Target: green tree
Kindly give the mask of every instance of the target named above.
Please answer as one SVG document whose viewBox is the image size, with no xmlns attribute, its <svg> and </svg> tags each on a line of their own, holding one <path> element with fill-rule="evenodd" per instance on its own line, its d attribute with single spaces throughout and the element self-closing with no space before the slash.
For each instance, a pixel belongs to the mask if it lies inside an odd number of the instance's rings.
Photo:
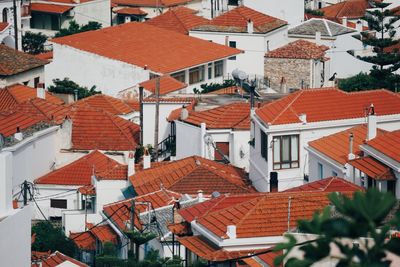
<svg viewBox="0 0 400 267">
<path fill-rule="evenodd" d="M 288 259 L 285 266 L 291 267 L 296 266 L 310 266 L 320 261 L 330 255 L 332 244 L 336 246 L 340 251 L 342 255 L 337 257 L 338 262 L 337 266 L 372 267 L 385 267 L 390 265 L 390 260 L 387 259 L 385 252 L 391 252 L 400 256 L 400 238 L 390 238 L 390 229 L 397 228 L 400 226 L 400 214 L 398 210 L 394 213 L 394 209 L 396 206 L 396 200 L 390 193 L 382 193 L 374 189 L 365 192 L 355 192 L 352 198 L 335 193 L 328 195 L 332 205 L 325 208 L 323 212 L 316 212 L 311 220 L 299 220 L 298 225 L 300 232 L 314 234 L 318 237 L 313 240 L 298 244 L 294 236 L 287 234 L 288 242 L 277 245 L 275 250 L 286 250 L 283 256 L 275 258 L 275 264 L 279 265 L 292 249 L 297 246 L 304 254 L 304 259 L 292 258 Z M 343 242 L 343 240 L 353 240 L 359 242 L 359 245 L 349 242 Z M 364 237 L 367 239 L 359 239 Z"/>
<path fill-rule="evenodd" d="M 74 94 L 77 89 L 78 99 L 80 99 L 93 95 L 97 94 L 101 94 L 101 91 L 96 91 L 96 86 L 92 86 L 89 90 L 87 87 L 82 87 L 67 78 L 62 79 L 64 80 L 56 79 L 53 80 L 54 85 L 49 86 L 48 89 L 51 92 L 63 94 Z"/>
<path fill-rule="evenodd" d="M 121 267 L 126 266 L 126 262 L 123 260 L 118 258 L 117 255 L 116 249 L 113 243 L 109 242 L 107 242 L 103 244 L 103 253 L 99 255 L 96 256 L 96 266 L 101 267 Z"/>
<path fill-rule="evenodd" d="M 73 241 L 67 238 L 60 228 L 56 228 L 50 223 L 46 221 L 42 221 L 32 226 L 32 233 L 36 234 L 35 241 L 32 245 L 32 250 L 44 252 L 45 251 L 55 251 L 57 250 L 67 255 L 72 257 L 74 256 L 75 248 Z"/>
<path fill-rule="evenodd" d="M 350 91 L 348 92 L 354 91 L 369 90 L 379 88 L 376 84 L 375 78 L 370 75 L 366 73 L 360 72 L 360 73 L 354 76 L 350 77 L 346 79 L 340 79 L 338 83 L 338 87 L 343 90 L 346 91 Z"/>
<path fill-rule="evenodd" d="M 43 53 L 44 51 L 44 43 L 46 42 L 47 38 L 44 34 L 40 33 L 35 33 L 27 31 L 23 36 L 22 39 L 22 47 L 24 52 L 32 54 L 36 54 Z"/>
<path fill-rule="evenodd" d="M 83 25 L 79 25 L 75 20 L 73 20 L 69 22 L 69 27 L 67 28 L 60 29 L 60 31 L 55 34 L 55 37 L 60 37 L 74 34 L 82 32 L 100 29 L 102 26 L 102 24 L 98 22 L 93 21 L 89 21 L 88 24 Z"/>
</svg>

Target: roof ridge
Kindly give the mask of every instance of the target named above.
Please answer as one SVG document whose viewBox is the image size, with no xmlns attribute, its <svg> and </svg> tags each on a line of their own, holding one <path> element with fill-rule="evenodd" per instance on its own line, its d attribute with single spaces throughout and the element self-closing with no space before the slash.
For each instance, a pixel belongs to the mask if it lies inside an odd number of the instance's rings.
<svg viewBox="0 0 400 267">
<path fill-rule="evenodd" d="M 329 36 L 332 36 L 332 33 L 330 27 L 329 27 L 326 19 L 323 20 L 326 30 L 327 28 L 327 30 L 329 34 Z"/>
<path fill-rule="evenodd" d="M 249 217 L 251 212 L 253 211 L 259 206 L 261 201 L 267 197 L 267 195 L 265 195 L 259 198 L 253 198 L 249 201 L 240 203 L 238 204 L 241 206 L 249 202 L 254 201 L 256 202 L 253 207 L 250 208 L 243 217 L 242 216 L 236 224 L 235 224 L 237 229 L 248 217 Z M 235 204 L 234 206 L 236 206 Z"/>
<path fill-rule="evenodd" d="M 275 117 L 271 122 L 272 123 L 274 123 L 282 114 L 288 110 L 291 106 L 300 96 L 301 95 L 302 95 L 304 91 L 302 90 L 297 91 L 299 92 L 290 103 L 287 104 L 286 108 L 285 108 L 276 116 Z M 275 102 L 270 102 L 273 103 Z M 296 113 L 295 115 L 297 115 Z"/>
<path fill-rule="evenodd" d="M 245 6 L 241 6 L 239 7 L 234 9 L 231 11 L 236 11 L 237 13 L 243 17 L 246 23 L 250 20 L 253 22 L 253 27 L 257 29 L 259 32 L 260 30 L 255 24 L 253 20 L 252 21 L 250 17 L 249 20 L 246 16 L 245 18 L 245 15 L 240 12 L 240 10 L 245 9 L 251 9 Z M 254 10 L 254 11 L 258 12 L 255 10 Z"/>
<path fill-rule="evenodd" d="M 125 132 L 125 130 L 124 130 L 113 120 L 119 118 L 117 119 L 125 120 L 117 116 L 111 114 L 107 112 L 102 110 L 103 113 L 107 115 L 110 119 L 112 124 L 114 124 L 126 138 L 128 142 L 132 144 L 133 145 L 138 145 L 134 142 L 133 144 L 130 139 L 130 138 Z M 134 122 L 126 121 L 129 123 L 133 123 Z M 142 130 L 141 128 L 140 131 Z"/>
<path fill-rule="evenodd" d="M 187 28 L 186 28 L 185 24 L 181 21 L 175 11 L 177 10 L 174 9 L 172 9 L 168 11 L 171 11 L 178 22 L 188 33 L 189 29 Z"/>
<path fill-rule="evenodd" d="M 19 102 L 16 98 L 13 93 L 10 92 L 11 87 L 13 87 L 17 85 L 18 84 L 14 84 L 10 86 L 6 86 L 5 88 L 8 94 L 11 95 L 11 96 L 17 104 L 20 104 L 24 102 Z"/>
</svg>

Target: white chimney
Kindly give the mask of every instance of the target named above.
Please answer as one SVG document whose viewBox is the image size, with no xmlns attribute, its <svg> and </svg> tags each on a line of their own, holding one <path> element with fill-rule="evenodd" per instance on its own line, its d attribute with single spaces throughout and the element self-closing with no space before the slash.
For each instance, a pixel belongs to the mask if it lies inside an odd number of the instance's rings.
<svg viewBox="0 0 400 267">
<path fill-rule="evenodd" d="M 374 106 L 375 105 L 371 104 L 369 110 L 367 120 L 367 129 L 368 127 L 367 134 L 367 141 L 368 141 L 376 137 L 377 133 L 377 119 L 375 113 Z"/>
<path fill-rule="evenodd" d="M 254 32 L 254 25 L 252 20 L 251 22 L 250 18 L 247 23 L 247 32 L 250 33 L 250 34 Z"/>
<path fill-rule="evenodd" d="M 128 156 L 127 164 L 128 166 L 128 177 L 129 177 L 135 174 L 135 160 L 134 153 L 132 152 L 130 152 Z"/>
<path fill-rule="evenodd" d="M 361 20 L 358 20 L 356 23 L 356 29 L 358 32 L 362 32 L 363 30 L 363 24 Z"/>
<path fill-rule="evenodd" d="M 204 202 L 204 198 L 203 191 L 201 190 L 199 190 L 197 191 L 198 195 L 198 201 L 200 202 Z"/>
<path fill-rule="evenodd" d="M 23 135 L 20 131 L 19 127 L 17 127 L 17 131 L 14 135 L 14 138 L 19 141 L 23 140 Z"/>
<path fill-rule="evenodd" d="M 131 17 L 129 16 L 125 16 L 125 23 L 127 23 L 131 22 Z"/>
<path fill-rule="evenodd" d="M 349 149 L 348 160 L 352 160 L 355 159 L 355 156 L 353 152 L 353 140 L 354 138 L 353 133 L 350 133 L 349 138 Z"/>
<path fill-rule="evenodd" d="M 231 239 L 236 239 L 236 226 L 234 225 L 228 225 L 227 228 L 227 233 L 226 231 L 227 236 Z"/>
<path fill-rule="evenodd" d="M 321 32 L 317 31 L 315 33 L 315 40 L 316 44 L 319 44 L 317 45 L 321 44 Z"/>
<path fill-rule="evenodd" d="M 143 161 L 143 169 L 147 169 L 151 167 L 151 157 L 149 153 L 147 147 L 144 152 Z"/>
<path fill-rule="evenodd" d="M 307 115 L 305 114 L 299 114 L 299 120 L 303 123 L 301 124 L 306 124 L 307 122 Z"/>
<path fill-rule="evenodd" d="M 343 17 L 342 20 L 342 25 L 346 27 L 347 27 L 347 17 Z"/>
<path fill-rule="evenodd" d="M 188 118 L 189 114 L 189 113 L 187 109 L 186 105 L 183 105 L 181 110 L 180 117 L 181 120 L 186 120 Z"/>
<path fill-rule="evenodd" d="M 45 99 L 45 89 L 40 87 L 39 85 L 36 89 L 37 93 L 37 98 Z"/>
</svg>

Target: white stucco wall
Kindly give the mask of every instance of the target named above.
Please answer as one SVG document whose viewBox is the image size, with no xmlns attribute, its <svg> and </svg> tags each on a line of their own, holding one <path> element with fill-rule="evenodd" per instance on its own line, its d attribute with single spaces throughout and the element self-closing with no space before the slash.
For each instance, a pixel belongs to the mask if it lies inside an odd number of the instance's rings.
<svg viewBox="0 0 400 267">
<path fill-rule="evenodd" d="M 86 24 L 90 21 L 96 21 L 102 24 L 102 27 L 106 27 L 110 26 L 111 22 L 111 7 L 110 0 L 93 0 L 95 1 L 90 1 L 83 3 L 81 3 L 74 8 L 74 15 L 72 19 L 76 21 L 80 25 Z M 63 23 L 62 28 L 68 27 L 69 23 Z"/>
<path fill-rule="evenodd" d="M 203 155 L 201 141 L 199 140 L 203 140 L 203 136 L 202 136 L 200 127 L 193 126 L 183 122 L 176 121 L 176 156 L 177 160 L 190 156 L 196 155 L 201 156 Z"/>
<path fill-rule="evenodd" d="M 10 25 L 4 31 L 0 32 L 0 43 L 6 43 L 4 44 L 10 47 L 15 48 L 14 19 L 14 15 L 12 10 L 13 8 L 13 1 L 11 0 L 3 0 L 5 1 L 0 1 L 0 21 L 3 22 L 2 14 L 4 9 L 7 8 L 8 11 L 7 16 L 7 21 Z M 21 20 L 21 1 L 17 0 L 16 0 L 17 12 L 17 17 L 18 39 L 18 49 L 22 51 L 22 32 L 21 25 L 22 27 Z"/>
<path fill-rule="evenodd" d="M 94 212 L 99 213 L 103 210 L 103 206 L 111 203 L 125 199 L 121 191 L 123 189 L 128 186 L 128 181 L 126 180 L 102 180 L 98 181 L 97 179 L 92 178 L 92 182 L 96 189 L 96 208 Z"/>
<path fill-rule="evenodd" d="M 46 67 L 43 66 L 36 68 L 20 73 L 10 76 L 7 77 L 3 79 L 0 78 L 0 88 L 18 83 L 23 84 L 26 82 L 28 82 L 27 86 L 34 87 L 34 79 L 38 77 L 39 77 L 39 83 L 44 83 L 45 81 L 45 68 Z"/>
</svg>

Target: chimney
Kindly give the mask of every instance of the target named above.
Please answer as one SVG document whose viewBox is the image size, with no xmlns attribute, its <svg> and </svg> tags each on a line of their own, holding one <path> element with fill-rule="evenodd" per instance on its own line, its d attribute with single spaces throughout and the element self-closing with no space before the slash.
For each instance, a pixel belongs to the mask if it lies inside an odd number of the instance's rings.
<svg viewBox="0 0 400 267">
<path fill-rule="evenodd" d="M 45 89 L 41 86 L 43 86 L 43 84 L 39 84 L 37 88 L 36 87 L 37 94 L 37 98 L 45 99 Z"/>
<path fill-rule="evenodd" d="M 342 20 L 342 25 L 346 27 L 347 27 L 347 17 L 343 17 Z"/>
<path fill-rule="evenodd" d="M 14 138 L 19 141 L 23 140 L 23 135 L 20 131 L 19 127 L 17 127 L 17 131 L 14 135 Z"/>
<path fill-rule="evenodd" d="M 144 151 L 143 162 L 143 169 L 147 169 L 151 167 L 151 157 L 149 153 L 147 148 L 146 147 Z"/>
<path fill-rule="evenodd" d="M 299 120 L 303 123 L 301 124 L 306 124 L 307 122 L 307 115 L 303 113 L 304 114 L 299 114 Z"/>
<path fill-rule="evenodd" d="M 250 18 L 247 23 L 247 32 L 251 34 L 254 32 L 254 27 L 253 20 L 252 22 Z"/>
<path fill-rule="evenodd" d="M 134 153 L 132 152 L 130 152 L 128 156 L 128 162 L 127 160 L 128 170 L 128 177 L 129 177 L 135 174 L 135 160 Z"/>
<path fill-rule="evenodd" d="M 186 120 L 188 118 L 189 114 L 188 110 L 186 106 L 187 105 L 183 105 L 181 110 L 180 117 L 181 120 Z"/>
<path fill-rule="evenodd" d="M 375 113 L 374 106 L 375 105 L 371 104 L 368 111 L 367 124 L 367 129 L 368 127 L 367 134 L 367 141 L 368 141 L 376 137 L 377 131 L 377 119 Z"/>
<path fill-rule="evenodd" d="M 236 239 L 236 226 L 234 225 L 228 225 L 227 228 L 227 233 L 226 231 L 227 236 L 231 239 Z"/>
<path fill-rule="evenodd" d="M 78 101 L 78 89 L 74 89 L 74 100 L 75 102 Z"/>
<path fill-rule="evenodd" d="M 353 140 L 354 138 L 353 133 L 350 133 L 349 138 L 349 149 L 348 160 L 352 160 L 355 159 L 355 156 L 353 152 Z"/>
<path fill-rule="evenodd" d="M 129 16 L 125 16 L 124 21 L 126 23 L 132 22 L 131 21 L 131 17 Z"/>
<path fill-rule="evenodd" d="M 201 190 L 199 190 L 197 191 L 198 195 L 198 201 L 200 202 L 204 202 L 204 198 L 203 191 Z"/>
<path fill-rule="evenodd" d="M 362 32 L 363 30 L 363 24 L 361 20 L 358 20 L 356 23 L 356 29 L 358 32 Z"/>
<path fill-rule="evenodd" d="M 317 45 L 321 44 L 321 32 L 317 31 L 315 33 L 315 42 Z"/>
</svg>

